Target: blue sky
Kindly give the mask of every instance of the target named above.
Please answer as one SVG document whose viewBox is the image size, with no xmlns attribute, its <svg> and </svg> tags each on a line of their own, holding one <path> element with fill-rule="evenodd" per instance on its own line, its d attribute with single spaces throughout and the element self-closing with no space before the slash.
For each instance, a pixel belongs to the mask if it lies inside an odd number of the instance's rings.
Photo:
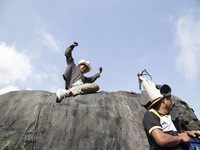
<svg viewBox="0 0 200 150">
<path fill-rule="evenodd" d="M 79 44 L 72 53 L 76 62 L 83 58 L 90 61 L 93 69 L 87 76 L 95 74 L 100 66 L 104 69 L 101 76 L 96 82 L 100 85 L 100 90 L 112 92 L 123 90 L 140 93 L 137 75 L 145 68 L 152 75 L 154 84 L 169 84 L 172 89 L 172 93 L 188 103 L 194 110 L 198 118 L 200 118 L 199 100 L 200 94 L 199 76 L 200 72 L 200 4 L 199 0 L 170 0 L 166 1 L 158 0 L 93 0 L 59 0 L 55 1 L 51 0 L 0 0 L 0 75 L 1 79 L 0 84 L 0 94 L 14 90 L 41 90 L 55 92 L 57 88 L 64 88 L 64 82 L 62 75 L 66 67 L 66 63 L 64 55 L 64 50 L 76 40 Z"/>
</svg>

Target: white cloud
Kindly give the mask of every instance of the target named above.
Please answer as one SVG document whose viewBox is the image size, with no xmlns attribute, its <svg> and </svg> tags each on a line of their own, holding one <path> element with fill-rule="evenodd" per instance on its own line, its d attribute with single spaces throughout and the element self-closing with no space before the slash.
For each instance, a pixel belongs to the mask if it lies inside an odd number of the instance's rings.
<svg viewBox="0 0 200 150">
<path fill-rule="evenodd" d="M 58 78 L 57 74 L 51 74 L 51 78 L 52 82 L 56 82 L 54 83 L 59 82 L 59 76 Z"/>
<path fill-rule="evenodd" d="M 26 55 L 22 53 L 17 52 L 16 48 L 12 46 L 7 46 L 5 42 L 0 42 L 0 79 L 0 84 L 8 84 L 13 83 L 13 82 L 18 80 L 23 81 L 25 81 L 32 71 L 32 67 L 30 63 L 30 58 Z"/>
<path fill-rule="evenodd" d="M 11 91 L 18 91 L 20 89 L 16 86 L 9 85 L 9 86 L 4 87 L 6 88 L 0 89 L 0 95 Z"/>
<path fill-rule="evenodd" d="M 29 87 L 25 90 L 33 90 L 33 89 Z"/>
<path fill-rule="evenodd" d="M 48 75 L 47 74 L 43 72 L 44 73 L 37 73 L 34 75 L 34 79 L 35 77 L 39 83 L 40 80 L 40 82 L 48 78 Z"/>
<path fill-rule="evenodd" d="M 50 33 L 42 32 L 43 41 L 42 39 L 43 44 L 44 44 L 50 48 L 53 52 L 58 52 L 60 50 L 59 46 L 60 42 L 55 40 L 54 39 Z"/>
<path fill-rule="evenodd" d="M 176 66 L 178 71 L 184 74 L 185 78 L 191 83 L 194 83 L 196 78 L 197 78 L 198 73 L 200 64 L 200 11 L 188 11 L 187 14 L 179 18 L 176 25 L 176 41 L 178 45 L 180 48 L 180 52 L 177 58 L 176 59 Z"/>
</svg>

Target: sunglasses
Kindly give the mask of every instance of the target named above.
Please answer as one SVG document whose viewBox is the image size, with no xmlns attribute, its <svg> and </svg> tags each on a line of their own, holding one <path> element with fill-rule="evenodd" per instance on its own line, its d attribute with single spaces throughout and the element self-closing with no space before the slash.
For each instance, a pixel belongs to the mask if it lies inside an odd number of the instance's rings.
<svg viewBox="0 0 200 150">
<path fill-rule="evenodd" d="M 171 100 L 171 95 L 167 96 L 165 96 L 167 100 Z"/>
</svg>

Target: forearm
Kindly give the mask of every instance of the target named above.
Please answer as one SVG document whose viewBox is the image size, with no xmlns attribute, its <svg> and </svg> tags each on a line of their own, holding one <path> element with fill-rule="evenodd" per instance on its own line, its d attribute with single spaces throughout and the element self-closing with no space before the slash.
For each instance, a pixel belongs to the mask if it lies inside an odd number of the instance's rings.
<svg viewBox="0 0 200 150">
<path fill-rule="evenodd" d="M 68 47 L 65 51 L 65 56 L 71 55 L 72 52 L 74 48 L 74 46 L 72 45 Z"/>
<path fill-rule="evenodd" d="M 173 147 L 183 142 L 182 138 L 179 136 L 172 136 L 168 134 L 165 134 L 165 135 L 157 144 L 161 146 L 162 147 Z"/>
<path fill-rule="evenodd" d="M 155 141 L 159 146 L 164 147 L 173 147 L 181 143 L 182 142 L 184 142 L 183 138 L 187 138 L 188 137 L 184 137 L 188 135 L 184 133 L 182 133 L 177 136 L 173 136 L 169 134 L 164 133 L 162 130 L 158 129 L 152 131 L 152 135 Z"/>
<path fill-rule="evenodd" d="M 72 52 L 74 48 L 74 46 L 72 45 L 68 47 L 65 51 L 66 60 L 67 64 L 71 64 L 69 63 L 73 62 Z"/>
<path fill-rule="evenodd" d="M 101 74 L 97 73 L 96 74 L 92 76 L 87 78 L 87 82 L 90 83 L 92 83 L 96 81 L 96 79 L 100 77 L 100 75 Z"/>
</svg>

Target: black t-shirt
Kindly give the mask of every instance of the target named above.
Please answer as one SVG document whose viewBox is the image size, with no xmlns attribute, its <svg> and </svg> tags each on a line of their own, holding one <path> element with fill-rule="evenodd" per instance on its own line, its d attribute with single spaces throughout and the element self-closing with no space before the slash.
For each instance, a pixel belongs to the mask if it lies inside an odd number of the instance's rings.
<svg viewBox="0 0 200 150">
<path fill-rule="evenodd" d="M 180 144 L 175 147 L 170 148 L 162 147 L 161 147 L 156 143 L 151 134 L 153 130 L 158 129 L 162 130 L 164 133 L 169 134 L 173 136 L 178 136 L 178 132 L 174 124 L 171 119 L 171 116 L 169 115 L 165 115 L 159 114 L 156 110 L 152 109 L 151 109 L 144 114 L 143 123 L 144 128 L 150 145 L 150 150 L 183 150 L 188 149 L 184 146 L 184 149 L 183 146 L 184 144 Z"/>
</svg>

